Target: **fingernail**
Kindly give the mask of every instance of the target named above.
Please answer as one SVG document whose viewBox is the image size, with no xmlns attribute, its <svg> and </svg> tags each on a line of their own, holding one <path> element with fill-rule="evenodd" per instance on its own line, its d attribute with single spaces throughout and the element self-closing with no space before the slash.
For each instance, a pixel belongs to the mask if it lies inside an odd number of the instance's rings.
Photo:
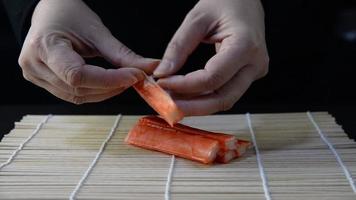
<svg viewBox="0 0 356 200">
<path fill-rule="evenodd" d="M 153 72 L 157 67 L 159 65 L 160 61 L 159 59 L 149 58 L 144 58 L 142 57 L 140 61 L 135 67 L 136 67 L 142 70 L 147 74 L 149 75 L 153 73 Z"/>
<path fill-rule="evenodd" d="M 161 77 L 166 75 L 173 70 L 174 66 L 173 62 L 168 60 L 162 60 L 162 61 L 159 65 L 155 70 L 153 74 L 156 77 Z"/>
<path fill-rule="evenodd" d="M 159 63 L 161 60 L 160 59 L 150 58 L 144 58 L 146 62 L 151 63 Z"/>
<path fill-rule="evenodd" d="M 172 76 L 158 79 L 157 83 L 163 88 L 167 89 L 171 89 L 173 90 L 172 86 L 175 86 L 175 83 L 182 77 L 179 75 L 174 75 Z"/>
<path fill-rule="evenodd" d="M 143 67 L 147 68 L 147 67 L 152 70 L 151 72 L 151 74 L 154 69 L 155 68 L 159 65 L 160 61 L 159 59 L 149 58 L 142 58 L 141 65 Z"/>
</svg>

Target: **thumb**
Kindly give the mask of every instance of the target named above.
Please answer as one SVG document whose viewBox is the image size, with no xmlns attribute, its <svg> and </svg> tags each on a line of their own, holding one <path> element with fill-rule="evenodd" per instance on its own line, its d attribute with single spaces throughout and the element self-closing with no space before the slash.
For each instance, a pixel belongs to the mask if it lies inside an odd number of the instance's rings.
<svg viewBox="0 0 356 200">
<path fill-rule="evenodd" d="M 204 38 L 207 33 L 208 29 L 208 23 L 207 19 L 200 15 L 196 14 L 193 10 L 188 14 L 179 28 L 169 43 L 167 47 L 162 60 L 154 72 L 154 76 L 159 77 L 164 77 L 172 74 L 176 72 L 183 66 L 186 61 L 188 57 L 196 48 L 199 44 Z"/>
<path fill-rule="evenodd" d="M 152 74 L 153 70 L 158 66 L 160 60 L 156 59 L 149 58 L 145 58 L 137 54 L 130 49 L 115 38 L 109 31 L 105 31 L 102 35 L 98 35 L 94 45 L 102 56 L 107 60 L 114 65 L 118 67 L 132 67 L 140 69 L 144 71 L 148 74 Z"/>
</svg>

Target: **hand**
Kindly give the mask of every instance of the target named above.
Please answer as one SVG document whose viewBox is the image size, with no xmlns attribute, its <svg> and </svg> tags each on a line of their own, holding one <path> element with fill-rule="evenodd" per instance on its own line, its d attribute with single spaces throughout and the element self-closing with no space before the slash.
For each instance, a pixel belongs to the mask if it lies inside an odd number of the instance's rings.
<svg viewBox="0 0 356 200">
<path fill-rule="evenodd" d="M 158 82 L 162 87 L 180 96 L 176 100 L 176 102 L 186 115 L 204 115 L 216 112 L 230 109 L 248 88 L 253 81 L 266 75 L 268 68 L 268 64 L 269 60 L 264 37 L 264 12 L 259 0 L 222 0 L 217 2 L 216 0 L 200 0 L 197 4 L 188 14 L 182 24 L 173 37 L 168 46 L 161 62 L 154 72 L 155 77 L 161 77 Z M 198 70 L 185 75 L 172 75 L 180 69 L 184 64 L 189 55 L 193 52 L 200 42 L 215 44 L 216 49 L 216 53 L 206 64 L 204 69 Z"/>
<path fill-rule="evenodd" d="M 23 76 L 28 80 L 39 86 L 44 88 L 56 96 L 64 100 L 78 104 L 89 102 L 95 102 L 104 100 L 120 93 L 138 81 L 144 78 L 143 70 L 147 72 L 152 71 L 157 64 L 157 60 L 150 59 L 141 57 L 133 52 L 113 37 L 108 29 L 104 26 L 99 17 L 80 0 L 42 0 L 37 5 L 32 17 L 32 23 L 24 43 L 19 59 L 19 63 L 23 71 Z M 127 68 L 111 69 L 106 69 L 96 66 L 86 64 L 83 57 L 94 57 L 101 56 L 116 66 Z"/>
</svg>

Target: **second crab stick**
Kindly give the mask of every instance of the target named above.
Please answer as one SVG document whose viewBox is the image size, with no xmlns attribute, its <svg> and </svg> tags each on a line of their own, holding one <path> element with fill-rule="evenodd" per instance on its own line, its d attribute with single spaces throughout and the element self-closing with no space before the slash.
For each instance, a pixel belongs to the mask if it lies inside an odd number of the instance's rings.
<svg viewBox="0 0 356 200">
<path fill-rule="evenodd" d="M 216 160 L 216 162 L 223 163 L 227 163 L 236 158 L 240 157 L 252 146 L 251 142 L 244 140 L 242 140 L 238 139 L 235 144 L 235 148 L 234 150 L 222 151 L 220 150 L 217 155 Z"/>
<path fill-rule="evenodd" d="M 221 133 L 212 132 L 199 129 L 191 127 L 178 123 L 174 125 L 174 129 L 182 131 L 193 134 L 201 135 L 208 138 L 214 139 L 218 141 L 220 145 L 220 149 L 224 151 L 232 150 L 236 149 L 236 144 L 237 140 L 235 136 L 227 134 Z M 164 120 L 156 116 L 147 116 L 141 119 L 145 121 L 145 122 L 150 123 L 154 123 L 158 124 L 162 126 L 169 126 Z"/>
<path fill-rule="evenodd" d="M 183 119 L 184 115 L 183 113 L 178 107 L 168 93 L 161 88 L 156 82 L 153 78 L 152 76 L 147 76 L 146 74 L 146 78 L 144 80 L 140 81 L 133 86 L 135 89 L 144 100 L 158 113 L 168 122 L 168 124 L 172 126 L 179 121 Z"/>
</svg>

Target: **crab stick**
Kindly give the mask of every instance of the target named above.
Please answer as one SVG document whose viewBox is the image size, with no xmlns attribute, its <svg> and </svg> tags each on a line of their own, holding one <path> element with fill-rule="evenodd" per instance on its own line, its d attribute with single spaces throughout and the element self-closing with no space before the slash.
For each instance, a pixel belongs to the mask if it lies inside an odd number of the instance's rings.
<svg viewBox="0 0 356 200">
<path fill-rule="evenodd" d="M 208 138 L 214 139 L 218 141 L 220 146 L 220 149 L 224 151 L 237 149 L 236 148 L 236 144 L 237 140 L 235 136 L 227 134 L 221 133 L 212 132 L 199 129 L 191 127 L 178 123 L 174 125 L 174 129 L 177 130 L 193 134 L 201 135 Z M 146 123 L 159 124 L 157 125 L 168 127 L 169 125 L 162 119 L 156 116 L 147 116 L 142 118 L 142 120 Z"/>
<path fill-rule="evenodd" d="M 200 135 L 187 133 L 182 131 L 176 130 L 170 127 L 160 126 L 156 124 L 146 123 L 145 120 L 139 120 L 138 122 L 129 133 L 126 138 L 125 141 L 130 144 L 148 149 L 159 151 L 166 153 L 171 154 L 188 159 L 198 161 L 206 164 L 210 164 L 214 161 L 219 150 L 219 142 L 213 139 L 205 137 Z"/>
<path fill-rule="evenodd" d="M 183 118 L 184 116 L 183 112 L 180 110 L 168 93 L 161 88 L 156 82 L 153 78 L 152 76 L 147 76 L 146 74 L 146 78 L 144 80 L 140 81 L 133 86 L 135 89 L 144 100 L 158 113 L 168 122 L 168 124 L 172 126 Z"/>
<path fill-rule="evenodd" d="M 189 127 L 185 125 L 177 123 L 172 127 L 165 121 L 159 117 L 155 116 L 147 116 L 141 118 L 129 133 L 125 140 L 127 143 L 148 149 L 159 151 L 208 164 L 213 162 L 213 161 L 221 163 L 227 163 L 233 159 L 241 156 L 251 144 L 249 141 L 241 140 L 237 139 L 233 136 L 234 145 L 230 145 L 230 140 L 233 140 L 227 134 L 211 132 Z"/>
<path fill-rule="evenodd" d="M 219 163 L 227 163 L 236 158 L 240 157 L 252 146 L 250 142 L 245 140 L 242 140 L 238 139 L 235 144 L 235 149 L 233 150 L 224 151 L 220 150 L 218 153 L 215 161 Z"/>
<path fill-rule="evenodd" d="M 234 150 L 230 150 L 228 151 L 219 151 L 216 158 L 215 162 L 220 163 L 227 163 L 234 159 L 238 157 L 237 154 L 238 153 Z"/>
<path fill-rule="evenodd" d="M 237 156 L 239 157 L 243 155 L 248 149 L 252 147 L 252 143 L 250 141 L 238 139 L 236 143 L 236 148 Z"/>
</svg>

